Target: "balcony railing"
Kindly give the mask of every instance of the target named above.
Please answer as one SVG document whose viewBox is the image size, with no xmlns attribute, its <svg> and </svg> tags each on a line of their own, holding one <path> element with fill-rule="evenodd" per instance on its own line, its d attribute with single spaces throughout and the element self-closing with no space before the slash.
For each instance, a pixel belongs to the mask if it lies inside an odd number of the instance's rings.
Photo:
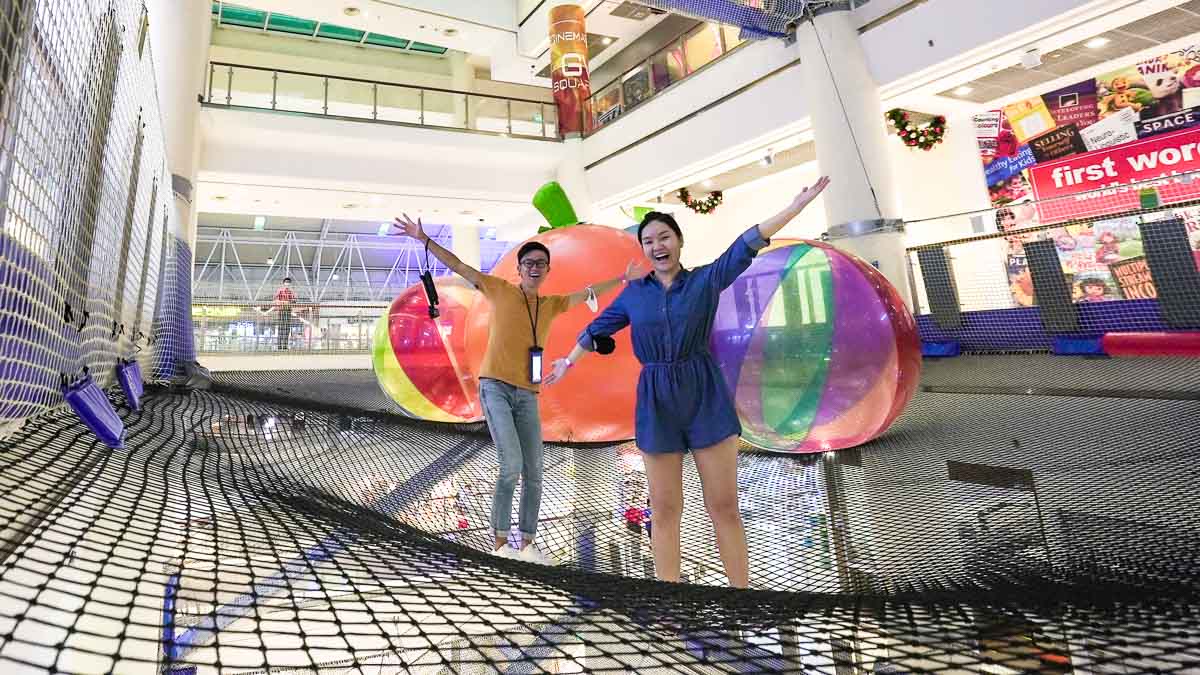
<svg viewBox="0 0 1200 675">
<path fill-rule="evenodd" d="M 558 140 L 557 110 L 552 102 L 548 102 L 334 76 L 217 62 L 210 62 L 204 103 L 211 105 L 286 112 L 335 118 L 464 131 L 547 140 Z"/>
<path fill-rule="evenodd" d="M 675 84 L 702 70 L 744 44 L 737 27 L 720 25 L 715 23 L 704 23 L 689 30 L 666 45 L 649 58 L 636 65 L 596 91 L 589 100 L 592 119 L 588 133 L 593 133 Z"/>
<path fill-rule="evenodd" d="M 388 310 L 386 304 L 366 306 L 295 303 L 285 306 L 268 302 L 256 304 L 234 303 L 193 303 L 192 316 L 197 351 L 203 353 L 363 353 L 370 351 L 374 326 L 379 317 Z"/>
</svg>

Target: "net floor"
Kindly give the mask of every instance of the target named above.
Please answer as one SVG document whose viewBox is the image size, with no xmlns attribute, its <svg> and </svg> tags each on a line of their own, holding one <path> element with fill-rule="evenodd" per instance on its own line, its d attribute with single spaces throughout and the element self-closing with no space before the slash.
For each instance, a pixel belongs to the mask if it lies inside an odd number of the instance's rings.
<svg viewBox="0 0 1200 675">
<path fill-rule="evenodd" d="M 1200 672 L 1200 468 L 1200 400 L 921 393 L 888 435 L 856 451 L 792 457 L 743 452 L 739 462 L 740 499 L 750 548 L 752 591 L 727 590 L 693 466 L 686 463 L 682 585 L 654 582 L 648 534 L 625 526 L 625 509 L 645 505 L 645 481 L 632 446 L 548 447 L 539 541 L 564 564 L 552 569 L 489 556 L 488 515 L 496 452 L 483 429 L 427 426 L 384 413 L 369 372 L 224 374 L 218 392 L 152 392 L 140 413 L 123 412 L 129 432 L 128 450 L 105 451 L 66 413 L 29 426 L 0 445 L 0 542 L 20 542 L 0 554 L 0 673 L 566 673 L 570 672 L 1069 673 Z"/>
</svg>

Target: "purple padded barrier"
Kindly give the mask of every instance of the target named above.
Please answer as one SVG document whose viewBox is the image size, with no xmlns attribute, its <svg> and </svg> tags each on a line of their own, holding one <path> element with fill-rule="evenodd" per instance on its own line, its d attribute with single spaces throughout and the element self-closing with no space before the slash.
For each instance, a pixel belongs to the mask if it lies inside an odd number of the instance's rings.
<svg viewBox="0 0 1200 675">
<path fill-rule="evenodd" d="M 144 386 L 140 364 L 133 360 L 119 360 L 117 367 L 117 378 L 129 406 L 134 410 L 140 410 L 140 399 L 144 392 Z"/>
<path fill-rule="evenodd" d="M 60 393 L 59 373 L 70 368 L 78 349 L 78 338 L 75 328 L 66 325 L 61 315 L 48 315 L 45 306 L 36 299 L 52 295 L 55 287 L 51 270 L 42 259 L 4 233 L 0 233 L 0 296 L 0 400 L 0 420 L 24 419 L 57 404 Z M 80 316 L 75 316 L 75 325 L 79 326 Z"/>
<path fill-rule="evenodd" d="M 90 376 L 85 374 L 83 378 L 64 388 L 64 394 L 68 403 L 77 415 L 94 434 L 111 449 L 120 449 L 124 447 L 124 425 L 106 395 L 95 383 Z"/>
</svg>

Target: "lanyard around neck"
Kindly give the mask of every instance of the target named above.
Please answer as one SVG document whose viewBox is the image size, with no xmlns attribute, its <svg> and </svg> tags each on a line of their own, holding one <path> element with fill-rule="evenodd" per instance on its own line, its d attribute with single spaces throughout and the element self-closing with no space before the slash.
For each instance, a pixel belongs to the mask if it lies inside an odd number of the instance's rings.
<svg viewBox="0 0 1200 675">
<path fill-rule="evenodd" d="M 522 288 L 521 292 L 525 307 L 530 320 L 534 348 L 539 346 L 536 331 L 537 326 L 540 319 L 540 296 L 536 296 L 536 313 L 530 311 L 527 297 Z"/>
</svg>

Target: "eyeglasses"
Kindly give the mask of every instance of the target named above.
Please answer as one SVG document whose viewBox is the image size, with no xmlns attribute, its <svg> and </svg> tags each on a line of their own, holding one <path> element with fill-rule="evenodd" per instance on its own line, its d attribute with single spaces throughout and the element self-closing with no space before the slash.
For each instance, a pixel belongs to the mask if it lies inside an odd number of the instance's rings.
<svg viewBox="0 0 1200 675">
<path fill-rule="evenodd" d="M 519 264 L 528 270 L 543 270 L 549 268 L 549 262 L 541 260 L 527 260 L 522 262 Z"/>
</svg>

